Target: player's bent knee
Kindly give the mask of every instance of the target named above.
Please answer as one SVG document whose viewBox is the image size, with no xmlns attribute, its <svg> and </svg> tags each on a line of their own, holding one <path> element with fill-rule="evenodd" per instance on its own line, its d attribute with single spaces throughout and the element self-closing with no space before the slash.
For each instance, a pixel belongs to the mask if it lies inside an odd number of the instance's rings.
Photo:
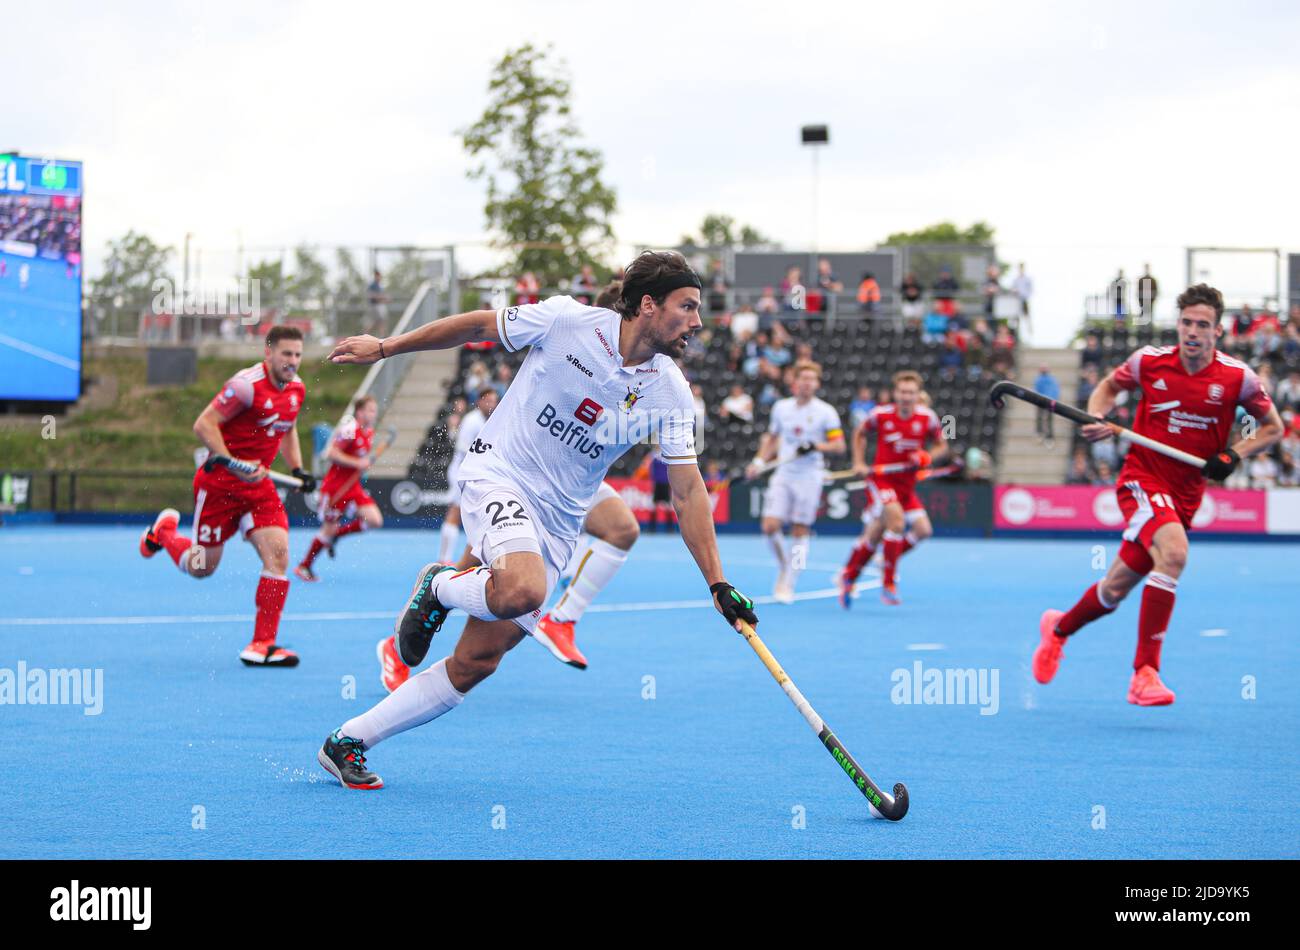
<svg viewBox="0 0 1300 950">
<path fill-rule="evenodd" d="M 635 544 L 639 538 L 640 530 L 638 523 L 633 519 L 618 523 L 609 533 L 609 537 L 603 538 L 610 544 L 624 551 L 629 551 Z"/>
<path fill-rule="evenodd" d="M 511 580 L 505 583 L 494 583 L 494 590 L 490 593 L 488 606 L 496 617 L 503 619 L 512 619 L 539 609 L 545 601 L 546 593 L 544 580 L 524 578 Z"/>
</svg>

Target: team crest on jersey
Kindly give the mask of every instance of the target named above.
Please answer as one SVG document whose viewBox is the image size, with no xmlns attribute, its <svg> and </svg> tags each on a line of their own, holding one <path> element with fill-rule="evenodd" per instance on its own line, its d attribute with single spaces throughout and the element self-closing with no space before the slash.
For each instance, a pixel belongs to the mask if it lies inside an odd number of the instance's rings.
<svg viewBox="0 0 1300 950">
<path fill-rule="evenodd" d="M 1222 385 L 1215 383 L 1211 383 L 1208 388 L 1208 401 L 1213 402 L 1220 402 L 1224 394 L 1224 389 Z"/>
<path fill-rule="evenodd" d="M 630 412 L 639 399 L 639 386 L 634 390 L 629 388 L 625 397 L 620 403 L 620 408 L 625 412 Z"/>
<path fill-rule="evenodd" d="M 289 397 L 290 405 L 292 409 L 297 409 L 298 405 L 298 400 L 296 394 L 291 393 Z"/>
</svg>

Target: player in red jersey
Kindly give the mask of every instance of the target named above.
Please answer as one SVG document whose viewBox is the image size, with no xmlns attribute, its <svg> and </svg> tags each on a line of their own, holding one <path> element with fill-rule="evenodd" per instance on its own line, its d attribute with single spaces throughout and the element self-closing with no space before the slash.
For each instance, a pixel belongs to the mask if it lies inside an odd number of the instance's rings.
<svg viewBox="0 0 1300 950">
<path fill-rule="evenodd" d="M 140 552 L 146 559 L 165 549 L 182 572 L 199 579 L 215 572 L 221 561 L 224 544 L 239 533 L 254 546 L 264 565 L 255 595 L 256 615 L 253 641 L 239 654 L 245 665 L 297 666 L 298 656 L 274 643 L 287 592 L 288 522 L 284 507 L 266 470 L 281 452 L 306 493 L 314 489 L 314 478 L 303 470 L 295 420 L 303 404 L 306 389 L 296 374 L 302 357 L 302 334 L 297 328 L 278 326 L 268 332 L 263 362 L 234 375 L 199 416 L 192 428 L 210 452 L 257 465 L 252 474 L 241 474 L 227 468 L 199 469 L 194 478 L 194 540 L 177 533 L 179 514 L 175 509 L 165 509 L 141 538 Z"/>
<path fill-rule="evenodd" d="M 1159 674 L 1161 648 L 1173 611 L 1176 589 L 1188 555 L 1188 530 L 1202 499 L 1207 478 L 1221 480 L 1229 476 L 1243 458 L 1266 450 L 1283 435 L 1280 416 L 1251 368 L 1217 350 L 1224 304 L 1219 290 L 1198 283 L 1178 297 L 1178 346 L 1144 347 L 1103 380 L 1089 398 L 1087 412 L 1101 418 L 1113 409 L 1120 391 L 1140 391 L 1133 431 L 1208 460 L 1203 471 L 1135 444 L 1130 449 L 1119 474 L 1115 493 L 1127 523 L 1119 553 L 1103 579 L 1090 587 L 1069 611 L 1047 610 L 1040 619 L 1040 644 L 1033 656 L 1033 674 L 1040 684 L 1049 682 L 1055 675 L 1066 639 L 1088 623 L 1112 612 L 1144 576 L 1147 580 L 1142 594 L 1138 625 L 1138 643 L 1127 701 L 1144 706 L 1171 704 L 1176 695 L 1162 683 Z M 1240 405 L 1250 417 L 1242 440 L 1225 449 Z M 1096 423 L 1080 429 L 1085 438 L 1096 442 L 1111 435 L 1110 427 Z"/>
<path fill-rule="evenodd" d="M 322 550 L 332 549 L 337 539 L 356 532 L 383 527 L 383 518 L 377 504 L 361 484 L 361 476 L 371 465 L 371 452 L 378 407 L 374 397 L 368 395 L 356 399 L 351 417 L 345 418 L 331 436 L 327 457 L 332 464 L 321 483 L 318 513 L 321 521 L 321 528 L 304 558 L 294 569 L 295 576 L 312 583 L 318 579 L 312 569 L 313 562 Z M 355 516 L 345 522 L 352 512 Z"/>
<path fill-rule="evenodd" d="M 898 559 L 934 533 L 924 506 L 916 492 L 917 470 L 929 466 L 933 459 L 945 459 L 949 450 L 938 415 L 924 402 L 922 389 L 923 379 L 919 373 L 911 369 L 898 371 L 893 378 L 893 403 L 876 406 L 853 436 L 854 472 L 867 477 L 868 506 L 863 514 L 864 529 L 841 575 L 841 603 L 848 608 L 856 580 L 874 553 L 874 542 L 883 538 L 882 603 L 898 606 L 896 571 Z M 868 434 L 876 435 L 875 466 L 900 463 L 916 466 L 912 471 L 875 475 L 865 461 Z M 880 535 L 873 534 L 873 520 L 884 526 Z"/>
</svg>

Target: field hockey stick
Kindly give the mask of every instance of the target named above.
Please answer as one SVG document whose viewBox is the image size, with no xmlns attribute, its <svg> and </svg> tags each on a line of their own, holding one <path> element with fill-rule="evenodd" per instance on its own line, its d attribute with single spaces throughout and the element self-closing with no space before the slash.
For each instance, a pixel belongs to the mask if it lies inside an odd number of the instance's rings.
<svg viewBox="0 0 1300 950">
<path fill-rule="evenodd" d="M 397 431 L 395 427 L 388 427 L 385 431 L 384 440 L 370 456 L 372 462 L 379 460 L 397 438 Z M 361 469 L 356 469 L 344 484 L 335 492 L 330 500 L 331 505 L 334 498 L 341 498 L 357 483 L 363 473 Z"/>
<path fill-rule="evenodd" d="M 917 464 L 910 462 L 879 463 L 870 467 L 869 475 L 880 475 L 916 471 L 921 468 Z M 825 482 L 832 482 L 849 478 L 861 474 L 853 468 L 826 472 Z"/>
<path fill-rule="evenodd" d="M 876 785 L 824 722 L 786 674 L 750 624 L 740 620 L 742 635 L 835 760 L 867 799 L 873 815 L 896 822 L 906 816 L 909 806 L 908 791 L 903 783 L 895 784 L 892 796 L 883 791 Z"/>
<path fill-rule="evenodd" d="M 917 482 L 924 481 L 935 478 L 940 478 L 961 472 L 964 468 L 964 463 L 958 459 L 945 465 L 932 468 L 925 468 L 917 470 L 916 477 Z M 849 491 L 865 489 L 868 481 L 862 480 L 849 482 L 841 487 Z"/>
<path fill-rule="evenodd" d="M 210 472 L 215 467 L 222 467 L 234 472 L 250 474 L 256 471 L 258 466 L 254 463 L 233 459 L 227 456 L 215 455 L 209 457 L 203 464 L 204 472 Z M 302 481 L 296 477 L 268 470 L 266 477 L 274 483 L 297 489 L 302 488 Z"/>
<path fill-rule="evenodd" d="M 1206 463 L 1204 459 L 1135 432 L 1067 404 L 1063 404 L 1036 391 L 1024 388 L 1005 379 L 994 384 L 990 391 L 989 398 L 994 407 L 1000 409 L 1004 407 L 1004 396 L 1011 396 L 1052 412 L 1081 426 L 1095 424 L 1106 425 L 1117 438 L 1123 439 L 1194 467 L 1203 469 Z"/>
<path fill-rule="evenodd" d="M 747 475 L 743 469 L 719 482 L 713 490 L 720 491 L 725 489 L 734 484 L 755 481 L 774 471 L 782 465 L 798 456 L 792 456 L 776 459 L 762 464 L 752 475 Z"/>
</svg>

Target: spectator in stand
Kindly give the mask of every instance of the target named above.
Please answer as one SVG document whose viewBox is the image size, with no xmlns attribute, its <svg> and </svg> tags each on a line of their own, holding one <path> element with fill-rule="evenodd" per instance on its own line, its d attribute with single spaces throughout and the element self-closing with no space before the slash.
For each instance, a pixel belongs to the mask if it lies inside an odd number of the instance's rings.
<svg viewBox="0 0 1300 950">
<path fill-rule="evenodd" d="M 1280 409 L 1295 409 L 1300 406 L 1300 370 L 1291 369 L 1285 379 L 1276 387 L 1275 400 Z"/>
<path fill-rule="evenodd" d="M 1155 304 L 1158 296 L 1158 283 L 1152 274 L 1149 263 L 1144 265 L 1144 274 L 1137 279 L 1137 293 L 1139 309 L 1141 316 L 1141 325 L 1150 326 L 1154 319 Z"/>
<path fill-rule="evenodd" d="M 1012 290 L 1020 302 L 1023 317 L 1029 317 L 1030 313 L 1029 303 L 1033 293 L 1033 281 L 1025 271 L 1025 266 L 1022 261 L 1018 266 L 1017 273 L 1012 283 Z"/>
<path fill-rule="evenodd" d="M 725 273 L 724 262 L 720 259 L 714 259 L 711 264 L 711 269 L 709 279 L 709 287 L 708 306 L 711 313 L 715 314 L 722 313 L 726 308 L 727 295 L 730 288 L 730 284 Z"/>
<path fill-rule="evenodd" d="M 857 431 L 865 421 L 867 417 L 877 404 L 870 386 L 863 385 L 858 388 L 857 395 L 851 403 L 849 413 L 852 430 Z"/>
<path fill-rule="evenodd" d="M 770 335 L 766 332 L 760 330 L 755 337 L 746 343 L 742 365 L 742 371 L 749 379 L 757 379 L 761 374 L 764 351 L 768 348 L 770 341 Z"/>
<path fill-rule="evenodd" d="M 375 269 L 372 276 L 372 280 L 367 287 L 367 297 L 368 309 L 367 314 L 363 321 L 363 332 L 382 338 L 387 335 L 387 305 L 390 299 L 383 289 L 380 270 Z"/>
<path fill-rule="evenodd" d="M 449 444 L 454 446 L 462 420 L 468 408 L 465 398 L 458 397 L 452 401 L 449 414 L 446 421 L 447 431 L 447 440 Z"/>
<path fill-rule="evenodd" d="M 977 346 L 984 350 L 991 349 L 994 338 L 994 333 L 988 321 L 981 316 L 974 321 L 970 333 L 972 346 Z"/>
<path fill-rule="evenodd" d="M 513 379 L 513 370 L 509 363 L 503 362 L 498 365 L 492 387 L 496 389 L 499 397 L 504 398 L 509 386 Z"/>
<path fill-rule="evenodd" d="M 1111 283 L 1110 293 L 1111 301 L 1111 310 L 1116 328 L 1126 328 L 1128 283 L 1124 275 L 1124 270 L 1120 268 L 1115 279 Z"/>
<path fill-rule="evenodd" d="M 592 265 L 584 264 L 581 269 L 580 273 L 573 278 L 570 288 L 570 294 L 578 303 L 589 305 L 594 298 L 597 290 L 597 282 Z"/>
<path fill-rule="evenodd" d="M 1277 332 L 1275 324 L 1268 322 L 1261 322 L 1257 320 L 1255 329 L 1252 334 L 1252 353 L 1254 361 L 1258 363 L 1270 357 L 1280 349 L 1281 339 Z"/>
<path fill-rule="evenodd" d="M 1000 269 L 995 263 L 986 268 L 986 276 L 982 285 L 983 303 L 983 310 L 987 319 L 993 319 L 996 299 L 1002 292 L 1000 281 Z"/>
<path fill-rule="evenodd" d="M 825 313 L 834 310 L 835 296 L 843 292 L 844 288 L 843 284 L 834 273 L 830 261 L 826 258 L 820 258 L 818 264 L 818 286 L 821 291 L 822 301 L 821 312 Z"/>
<path fill-rule="evenodd" d="M 1266 489 L 1276 487 L 1279 471 L 1277 463 L 1273 458 L 1271 452 L 1263 452 L 1251 458 L 1248 466 L 1250 486 L 1257 489 Z"/>
<path fill-rule="evenodd" d="M 952 316 L 955 296 L 961 286 L 954 277 L 950 267 L 945 265 L 941 268 L 940 273 L 933 287 L 935 306 L 935 310 L 945 316 Z"/>
<path fill-rule="evenodd" d="M 1297 456 L 1286 451 L 1282 452 L 1277 483 L 1278 487 L 1295 487 L 1300 486 L 1300 467 L 1297 463 Z"/>
<path fill-rule="evenodd" d="M 1059 382 L 1046 366 L 1041 366 L 1033 388 L 1041 394 L 1055 401 L 1060 401 L 1060 386 Z M 1051 410 L 1040 407 L 1037 410 L 1036 431 L 1040 440 L 1048 447 L 1054 446 L 1054 421 L 1055 415 Z"/>
<path fill-rule="evenodd" d="M 1097 365 L 1089 365 L 1082 372 L 1079 379 L 1076 401 L 1076 406 L 1083 407 L 1087 405 L 1088 400 L 1099 381 L 1099 371 Z"/>
<path fill-rule="evenodd" d="M 750 303 L 746 300 L 741 303 L 737 311 L 732 314 L 729 324 L 730 333 L 734 339 L 746 338 L 756 333 L 759 327 L 759 317 Z"/>
<path fill-rule="evenodd" d="M 1080 365 L 1084 369 L 1090 366 L 1099 367 L 1104 362 L 1105 356 L 1099 337 L 1096 333 L 1091 332 L 1086 335 L 1085 346 L 1081 352 Z"/>
<path fill-rule="evenodd" d="M 900 314 L 903 320 L 908 321 L 909 325 L 915 326 L 921 321 L 925 312 L 922 299 L 923 289 L 915 273 L 909 272 L 904 278 L 899 288 L 900 304 Z"/>
<path fill-rule="evenodd" d="M 944 340 L 942 352 L 939 359 L 939 365 L 940 377 L 947 382 L 952 382 L 964 364 L 963 337 L 959 331 L 953 330 L 948 332 Z"/>
<path fill-rule="evenodd" d="M 515 305 L 525 305 L 538 303 L 540 299 L 540 284 L 534 272 L 526 271 L 516 280 L 515 289 Z"/>
<path fill-rule="evenodd" d="M 953 301 L 953 309 L 948 321 L 948 329 L 958 331 L 964 335 L 968 329 L 969 325 L 968 321 L 963 312 L 959 301 Z"/>
<path fill-rule="evenodd" d="M 1254 325 L 1255 317 L 1254 313 L 1249 303 L 1244 303 L 1234 317 L 1233 326 L 1233 334 L 1237 337 L 1249 337 L 1251 331 Z"/>
<path fill-rule="evenodd" d="M 789 268 L 781 283 L 782 308 L 791 311 L 797 310 L 802 311 L 806 306 L 806 289 L 802 281 L 801 270 L 798 266 Z"/>
<path fill-rule="evenodd" d="M 1092 483 L 1092 477 L 1089 471 L 1087 451 L 1082 446 L 1074 450 L 1069 471 L 1066 477 L 1065 484 L 1070 485 L 1088 485 Z"/>
<path fill-rule="evenodd" d="M 774 315 L 780 311 L 780 303 L 775 295 L 774 288 L 770 286 L 765 286 L 763 290 L 762 294 L 755 308 L 760 317 Z"/>
<path fill-rule="evenodd" d="M 1271 363 L 1267 362 L 1262 362 L 1256 368 L 1256 372 L 1260 387 L 1268 394 L 1272 397 L 1277 385 L 1277 381 Z"/>
<path fill-rule="evenodd" d="M 936 299 L 932 301 L 933 309 L 925 316 L 922 327 L 922 342 L 927 345 L 935 345 L 942 342 L 947 332 L 949 316 L 940 309 L 940 301 Z M 947 301 L 950 306 L 952 301 Z"/>
<path fill-rule="evenodd" d="M 714 458 L 706 462 L 703 475 L 706 487 L 711 492 L 715 490 L 723 482 L 724 478 L 719 461 Z"/>
<path fill-rule="evenodd" d="M 789 347 L 774 336 L 770 343 L 763 351 L 763 357 L 771 365 L 780 369 L 791 363 L 792 359 Z"/>
<path fill-rule="evenodd" d="M 486 364 L 480 360 L 474 360 L 468 370 L 464 382 L 464 389 L 467 401 L 471 403 L 477 402 L 479 392 L 490 383 L 491 378 Z"/>
<path fill-rule="evenodd" d="M 874 314 L 881 300 L 880 287 L 872 272 L 865 272 L 858 287 L 856 297 L 863 313 L 869 315 Z"/>
<path fill-rule="evenodd" d="M 697 442 L 710 426 L 708 418 L 708 411 L 702 386 L 697 383 L 691 383 L 691 389 L 694 405 L 695 427 L 695 437 Z"/>
<path fill-rule="evenodd" d="M 1300 324 L 1293 319 L 1287 324 L 1284 338 L 1281 347 L 1283 356 L 1289 363 L 1300 358 Z"/>
<path fill-rule="evenodd" d="M 1014 369 L 1016 340 L 1009 328 L 1004 324 L 1000 324 L 997 329 L 994 337 L 993 346 L 992 367 L 994 372 L 1000 375 L 1009 375 Z"/>
<path fill-rule="evenodd" d="M 1114 481 L 1114 464 L 1107 460 L 1101 460 L 1096 462 L 1096 475 L 1093 481 L 1093 485 L 1104 486 L 1110 486 Z"/>
<path fill-rule="evenodd" d="M 754 416 L 754 402 L 752 397 L 748 394 L 740 383 L 734 383 L 731 387 L 729 394 L 721 403 L 718 415 L 725 421 L 733 423 L 752 423 Z"/>
</svg>

